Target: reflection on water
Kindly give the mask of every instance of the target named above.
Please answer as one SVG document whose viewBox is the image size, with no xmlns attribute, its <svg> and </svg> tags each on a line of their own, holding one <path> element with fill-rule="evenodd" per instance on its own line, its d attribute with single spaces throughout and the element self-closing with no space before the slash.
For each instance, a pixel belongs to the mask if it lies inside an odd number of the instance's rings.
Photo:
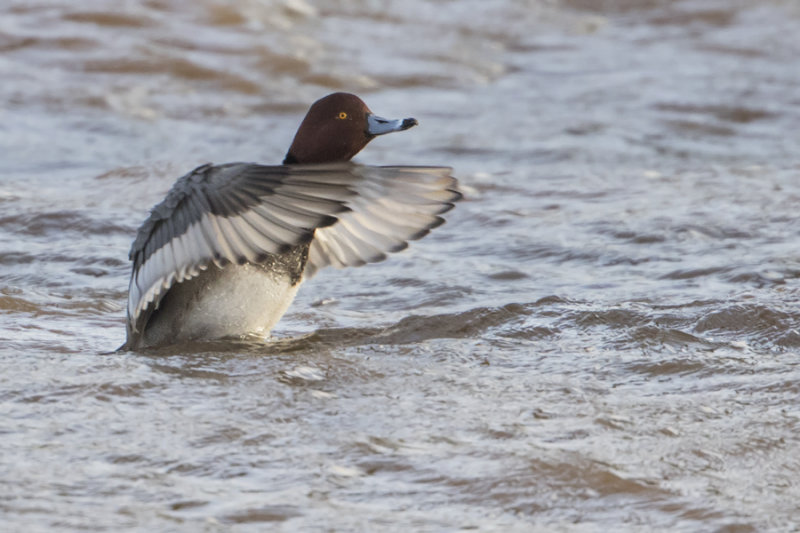
<svg viewBox="0 0 800 533">
<path fill-rule="evenodd" d="M 9 2 L 0 7 L 0 348 L 0 432 L 0 498 L 6 530 L 153 529 L 157 530 L 308 529 L 419 531 L 641 530 L 762 531 L 796 527 L 800 331 L 798 229 L 800 137 L 796 136 L 800 41 L 794 39 L 800 11 L 792 0 L 744 3 L 691 0 L 365 2 L 135 0 L 109 11 L 106 1 Z M 467 196 L 439 231 L 383 264 L 357 270 L 324 272 L 304 287 L 269 345 L 247 339 L 190 345 L 137 354 L 112 352 L 123 341 L 129 243 L 148 210 L 183 172 L 206 161 L 280 161 L 309 102 L 332 90 L 357 91 L 378 114 L 419 117 L 421 126 L 396 138 L 376 140 L 358 157 L 367 164 L 452 164 Z"/>
</svg>

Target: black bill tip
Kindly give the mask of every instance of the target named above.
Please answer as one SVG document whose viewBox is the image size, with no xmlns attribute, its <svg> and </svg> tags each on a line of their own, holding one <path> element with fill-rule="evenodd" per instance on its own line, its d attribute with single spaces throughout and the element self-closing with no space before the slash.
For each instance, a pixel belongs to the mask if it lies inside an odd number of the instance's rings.
<svg viewBox="0 0 800 533">
<path fill-rule="evenodd" d="M 418 121 L 414 118 L 405 118 L 402 123 L 401 128 L 401 130 L 406 130 L 418 125 Z"/>
</svg>

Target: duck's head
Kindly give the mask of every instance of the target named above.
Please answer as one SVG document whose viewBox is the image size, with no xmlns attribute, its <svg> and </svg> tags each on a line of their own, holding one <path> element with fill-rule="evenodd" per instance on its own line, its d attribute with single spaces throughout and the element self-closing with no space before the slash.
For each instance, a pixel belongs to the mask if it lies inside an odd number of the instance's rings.
<svg viewBox="0 0 800 533">
<path fill-rule="evenodd" d="M 284 164 L 302 164 L 327 163 L 348 161 L 367 145 L 376 136 L 397 131 L 402 131 L 417 125 L 416 119 L 410 118 L 391 120 L 380 117 L 371 112 L 364 102 L 353 94 L 339 92 L 328 95 L 315 102 L 308 111 L 297 132 L 284 160 Z"/>
</svg>

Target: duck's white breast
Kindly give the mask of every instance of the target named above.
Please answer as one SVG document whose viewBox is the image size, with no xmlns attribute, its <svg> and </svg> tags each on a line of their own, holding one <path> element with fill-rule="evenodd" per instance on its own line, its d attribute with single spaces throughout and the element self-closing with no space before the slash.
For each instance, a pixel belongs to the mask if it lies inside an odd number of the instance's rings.
<svg viewBox="0 0 800 533">
<path fill-rule="evenodd" d="M 197 277 L 175 285 L 170 290 L 152 317 L 143 336 L 144 346 L 151 346 L 192 340 L 251 335 L 266 336 L 283 315 L 295 297 L 301 281 L 297 281 L 293 286 L 289 273 L 272 271 L 259 265 L 230 265 L 221 269 L 212 264 Z"/>
</svg>

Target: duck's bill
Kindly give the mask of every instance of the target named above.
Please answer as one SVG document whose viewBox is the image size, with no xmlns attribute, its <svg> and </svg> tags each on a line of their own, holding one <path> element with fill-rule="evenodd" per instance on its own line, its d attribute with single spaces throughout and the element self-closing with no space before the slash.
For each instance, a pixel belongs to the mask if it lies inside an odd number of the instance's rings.
<svg viewBox="0 0 800 533">
<path fill-rule="evenodd" d="M 418 121 L 413 118 L 409 118 L 392 120 L 383 118 L 370 113 L 367 116 L 367 133 L 372 136 L 380 135 L 398 131 L 403 131 L 417 125 Z"/>
</svg>

